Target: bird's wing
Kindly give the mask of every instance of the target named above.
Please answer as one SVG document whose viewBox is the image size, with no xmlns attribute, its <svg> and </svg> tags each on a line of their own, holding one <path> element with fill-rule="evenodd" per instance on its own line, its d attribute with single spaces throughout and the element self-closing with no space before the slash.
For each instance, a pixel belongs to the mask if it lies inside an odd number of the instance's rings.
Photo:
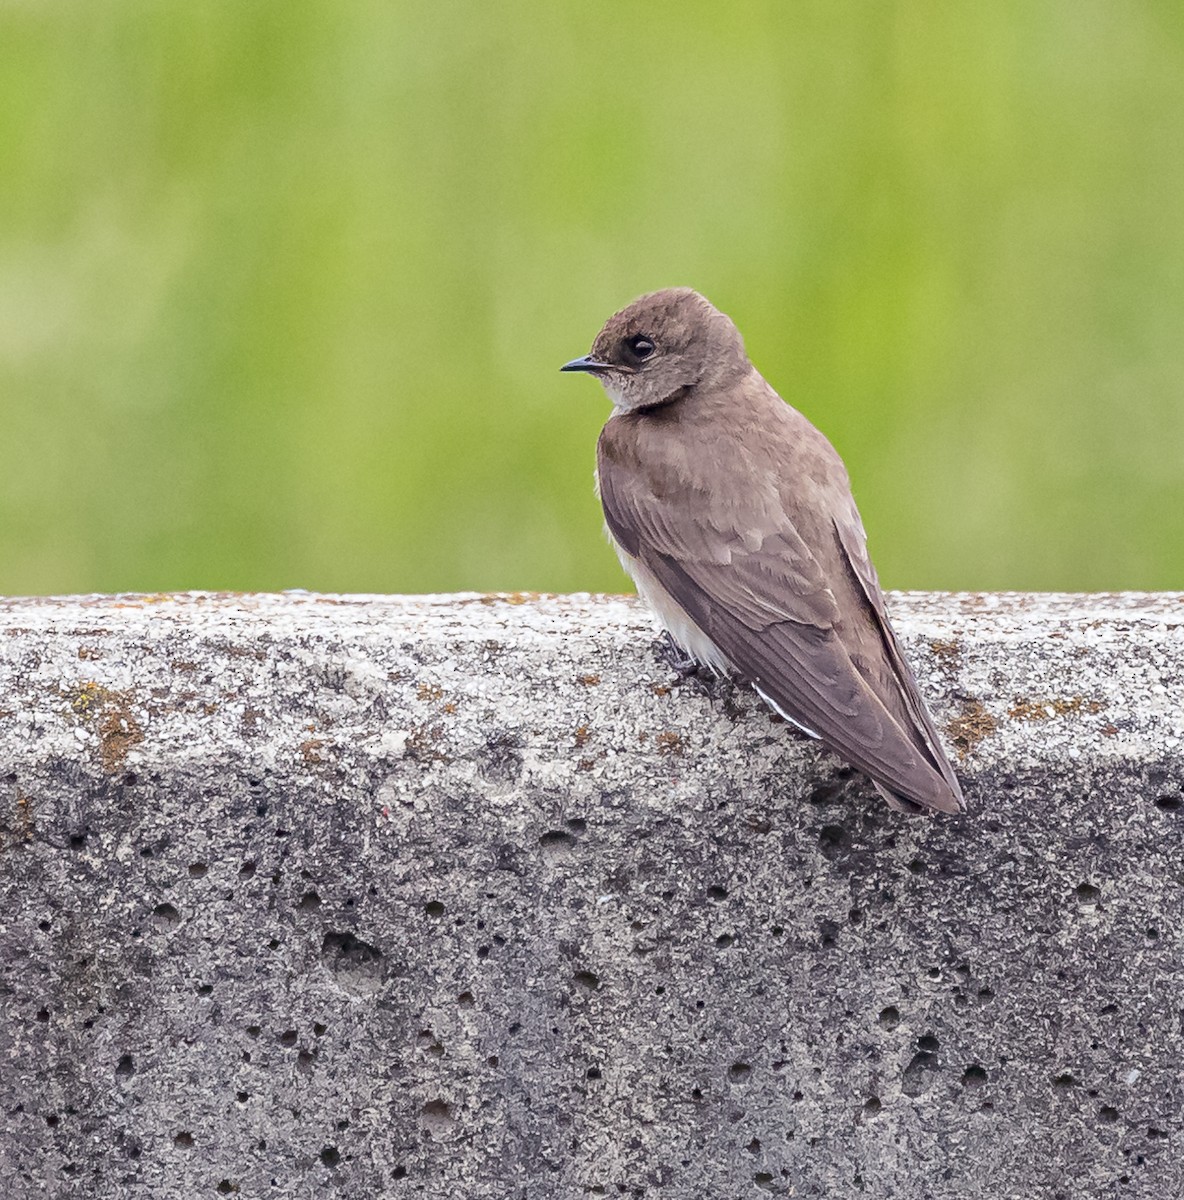
<svg viewBox="0 0 1184 1200">
<path fill-rule="evenodd" d="M 826 744 L 889 790 L 928 807 L 958 812 L 958 799 L 938 769 L 877 693 L 869 678 L 890 673 L 922 705 L 909 672 L 875 670 L 884 656 L 881 615 L 868 593 L 878 596 L 873 574 L 864 580 L 832 523 L 829 545 L 810 547 L 782 507 L 774 514 L 766 508 L 750 522 L 702 520 L 704 497 L 683 494 L 666 479 L 658 490 L 634 462 L 602 450 L 598 471 L 601 497 L 609 529 L 625 551 L 642 562 L 692 620 L 749 681 L 795 722 L 816 732 Z"/>
<path fill-rule="evenodd" d="M 900 724 L 911 730 L 929 752 L 927 756 L 943 777 L 957 798 L 961 800 L 960 786 L 948 758 L 941 746 L 940 737 L 887 615 L 877 574 L 867 551 L 866 536 L 855 502 L 849 496 L 845 514 L 833 520 L 840 548 L 864 599 L 875 617 L 879 637 L 895 686 L 878 690 Z"/>
</svg>

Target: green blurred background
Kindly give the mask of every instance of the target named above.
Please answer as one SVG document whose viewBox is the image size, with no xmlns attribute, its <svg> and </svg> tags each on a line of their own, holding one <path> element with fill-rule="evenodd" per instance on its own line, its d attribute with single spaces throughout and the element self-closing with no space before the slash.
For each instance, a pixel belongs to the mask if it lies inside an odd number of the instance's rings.
<svg viewBox="0 0 1184 1200">
<path fill-rule="evenodd" d="M 591 481 L 594 439 L 610 408 L 594 381 L 558 374 L 560 363 L 586 351 L 603 318 L 641 292 L 677 283 L 695 286 L 736 319 L 761 372 L 828 434 L 847 460 L 884 582 L 895 587 L 1065 589 L 1184 588 L 1184 4 L 1109 0 L 712 3 L 178 2 L 0 0 L 0 592 L 199 588 L 410 591 L 459 589 L 624 590 L 626 583 L 603 539 Z"/>
</svg>

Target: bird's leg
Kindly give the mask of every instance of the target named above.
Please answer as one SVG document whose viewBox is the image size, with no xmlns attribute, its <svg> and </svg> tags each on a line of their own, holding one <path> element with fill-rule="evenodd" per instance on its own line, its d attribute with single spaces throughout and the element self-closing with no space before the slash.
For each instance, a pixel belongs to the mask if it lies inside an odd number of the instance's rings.
<svg viewBox="0 0 1184 1200">
<path fill-rule="evenodd" d="M 660 653 L 670 667 L 679 676 L 680 682 L 699 675 L 699 664 L 697 660 L 686 652 L 675 640 L 669 631 L 663 631 Z"/>
</svg>

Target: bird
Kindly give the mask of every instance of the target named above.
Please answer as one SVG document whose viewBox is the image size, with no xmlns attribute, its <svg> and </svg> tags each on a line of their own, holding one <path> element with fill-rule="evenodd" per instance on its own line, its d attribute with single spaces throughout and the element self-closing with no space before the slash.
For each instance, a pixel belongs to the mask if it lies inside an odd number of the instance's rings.
<svg viewBox="0 0 1184 1200">
<path fill-rule="evenodd" d="M 607 319 L 588 353 L 559 368 L 596 377 L 614 406 L 597 442 L 596 482 L 608 536 L 626 571 L 672 641 L 695 665 L 745 680 L 771 708 L 866 775 L 893 810 L 909 813 L 956 813 L 964 810 L 963 792 L 891 623 L 845 466 L 826 436 L 775 391 L 750 362 L 741 333 L 731 319 L 691 288 L 672 288 L 645 294 Z"/>
</svg>

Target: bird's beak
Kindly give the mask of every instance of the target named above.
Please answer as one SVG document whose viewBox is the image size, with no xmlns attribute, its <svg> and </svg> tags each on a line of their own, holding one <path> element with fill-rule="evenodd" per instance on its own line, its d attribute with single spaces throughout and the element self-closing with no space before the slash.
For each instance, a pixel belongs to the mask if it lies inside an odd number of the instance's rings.
<svg viewBox="0 0 1184 1200">
<path fill-rule="evenodd" d="M 559 369 L 564 372 L 585 372 L 595 374 L 599 374 L 611 369 L 611 364 L 600 361 L 588 355 L 569 361 Z"/>
</svg>

